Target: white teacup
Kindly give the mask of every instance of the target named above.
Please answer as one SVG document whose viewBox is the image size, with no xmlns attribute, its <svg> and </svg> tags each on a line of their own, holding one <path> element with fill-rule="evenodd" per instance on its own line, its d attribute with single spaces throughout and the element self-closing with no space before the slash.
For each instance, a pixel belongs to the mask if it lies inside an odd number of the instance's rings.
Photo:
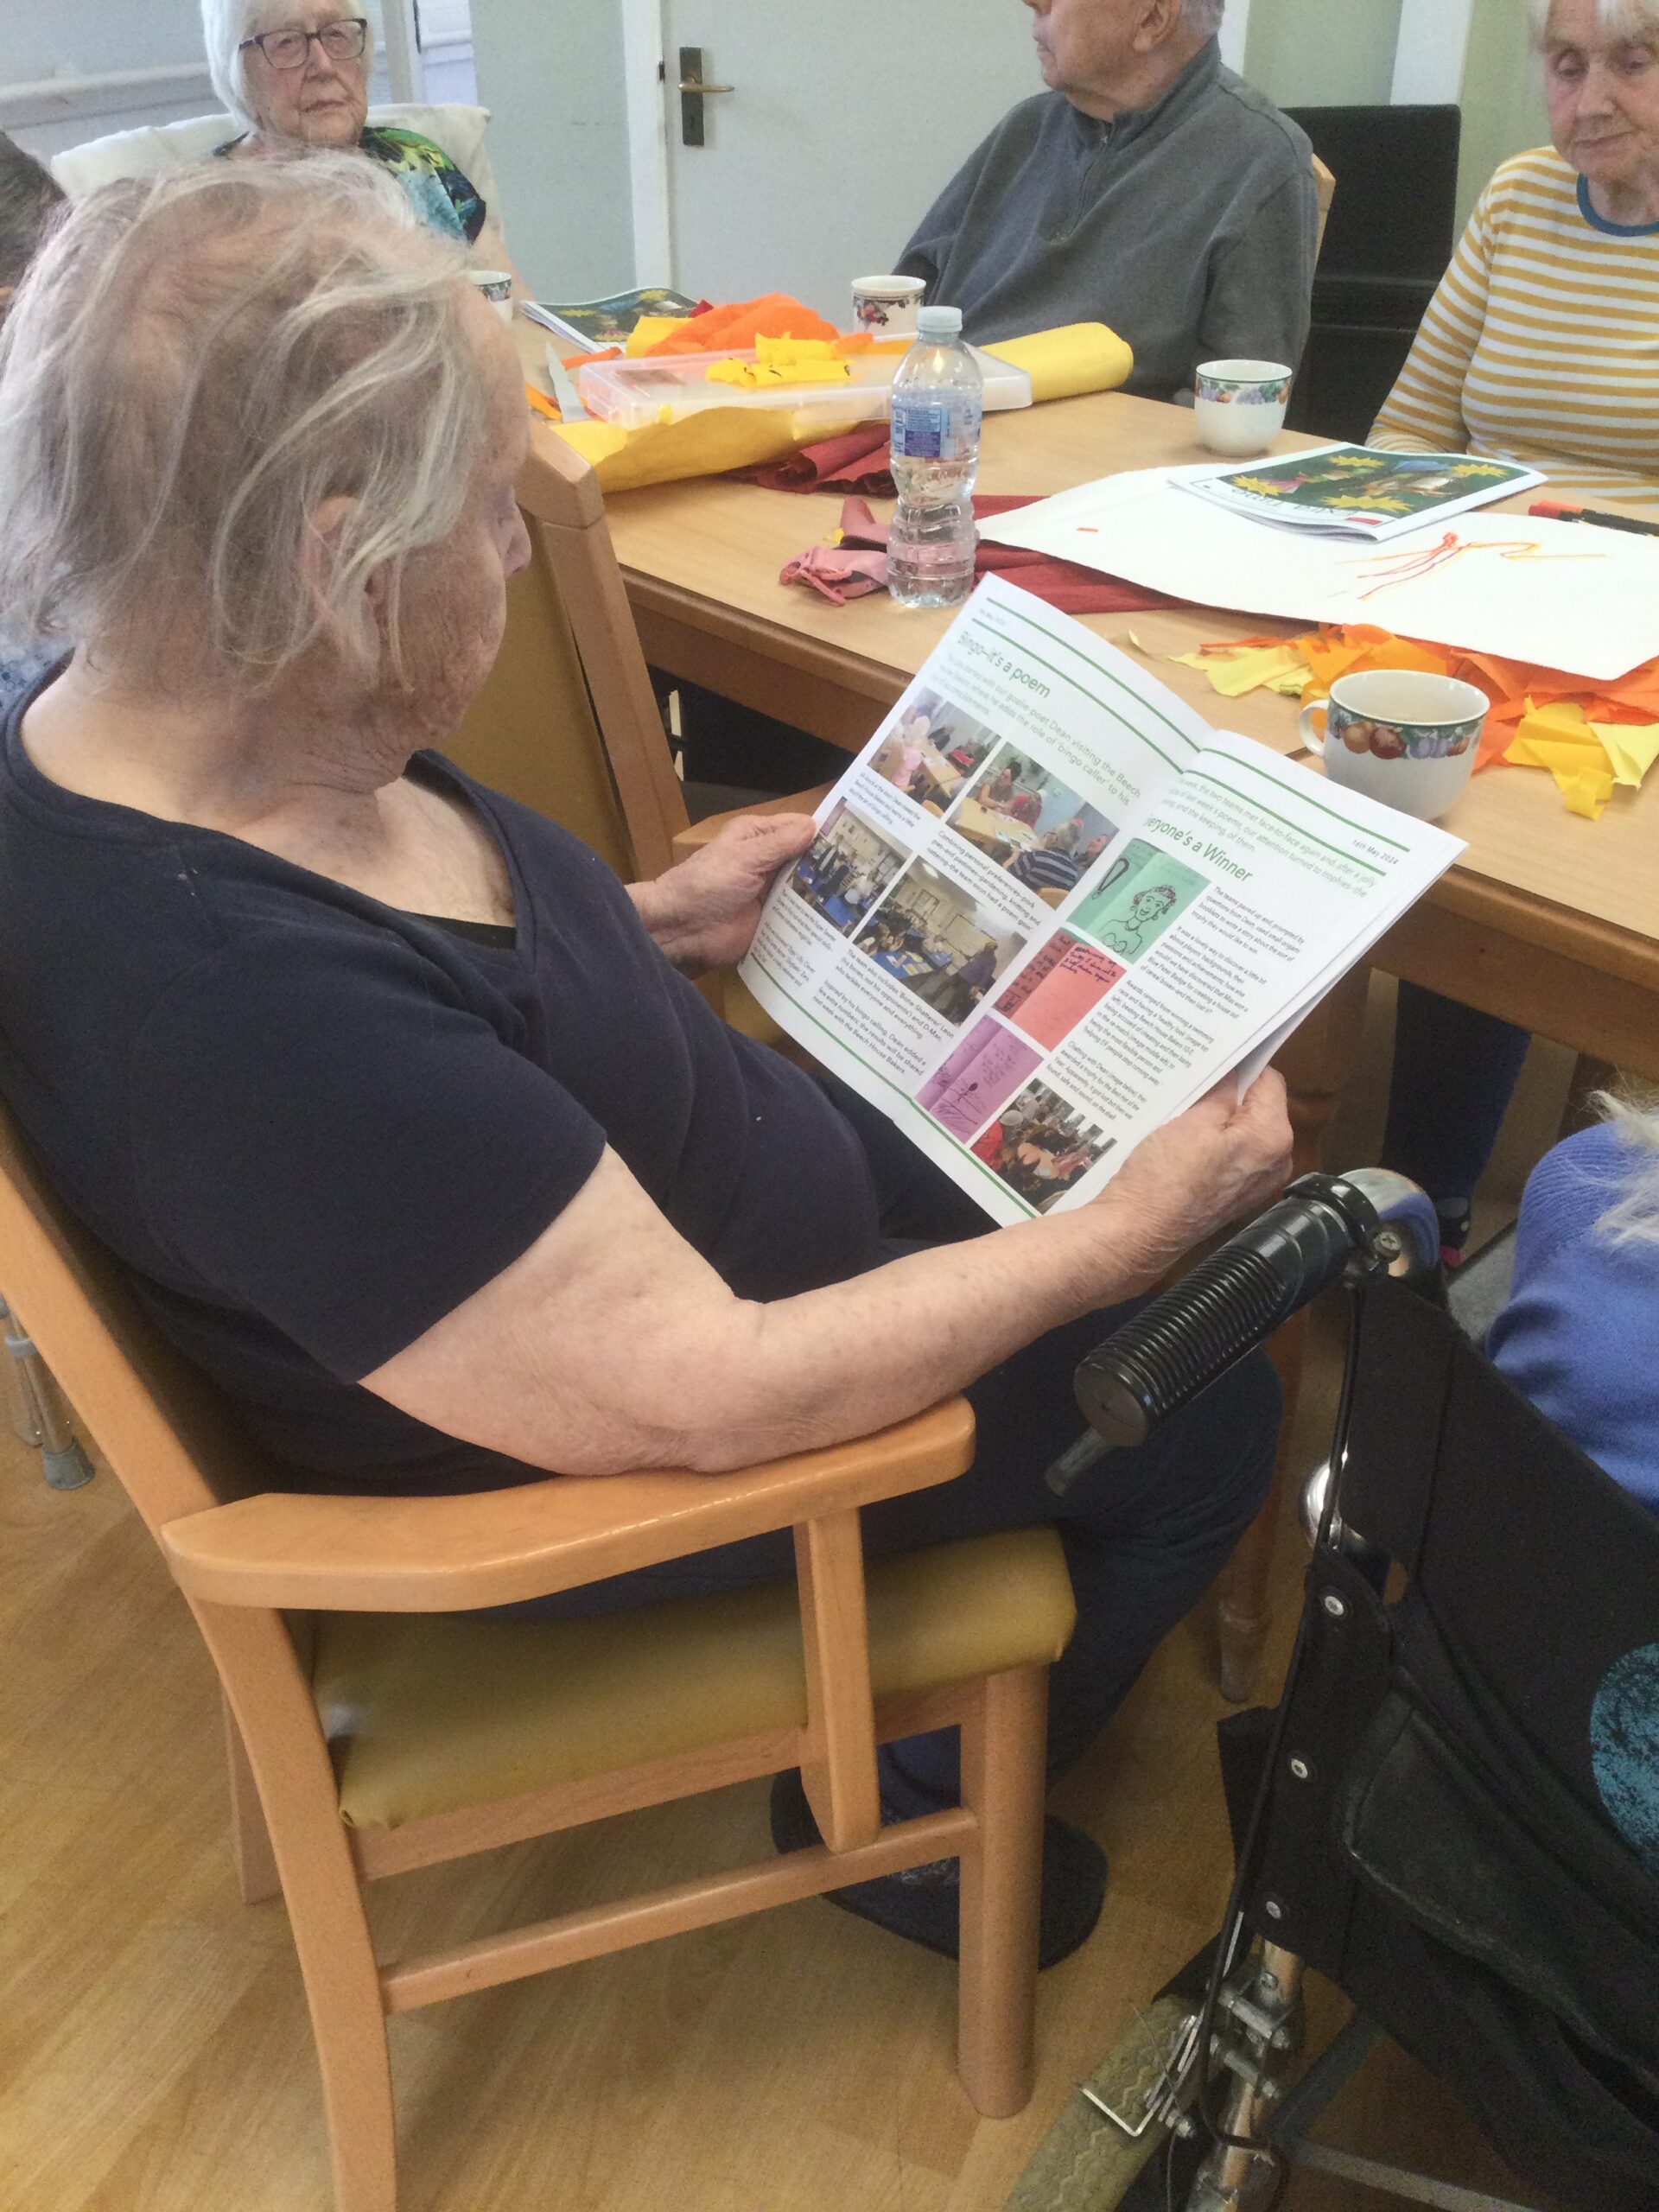
<svg viewBox="0 0 1659 2212">
<path fill-rule="evenodd" d="M 512 289 L 514 281 L 511 271 L 493 270 L 477 270 L 469 269 L 466 272 L 468 279 L 490 303 L 502 321 L 511 324 L 513 314 Z"/>
<path fill-rule="evenodd" d="M 1470 780 L 1490 700 L 1478 688 L 1456 678 L 1411 671 L 1373 671 L 1344 676 L 1332 686 L 1329 701 L 1303 708 L 1300 725 L 1306 745 L 1321 756 L 1328 779 L 1421 819 L 1436 821 L 1452 806 Z M 1322 734 L 1314 725 L 1320 715 L 1326 717 Z"/>
<path fill-rule="evenodd" d="M 852 281 L 853 316 L 855 327 L 879 340 L 916 335 L 918 311 L 925 289 L 925 280 L 913 276 L 885 275 L 861 277 Z"/>
<path fill-rule="evenodd" d="M 1249 359 L 1216 359 L 1199 365 L 1196 372 L 1194 411 L 1198 436 L 1211 451 L 1234 457 L 1255 456 L 1268 452 L 1283 426 L 1294 372 L 1283 364 Z"/>
</svg>

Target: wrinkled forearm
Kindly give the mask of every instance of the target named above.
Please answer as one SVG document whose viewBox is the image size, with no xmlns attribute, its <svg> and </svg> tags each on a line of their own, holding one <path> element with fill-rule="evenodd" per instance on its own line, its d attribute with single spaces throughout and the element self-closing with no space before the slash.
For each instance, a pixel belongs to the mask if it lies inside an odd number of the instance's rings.
<svg viewBox="0 0 1659 2212">
<path fill-rule="evenodd" d="M 905 1256 L 849 1281 L 766 1305 L 726 1298 L 688 1301 L 676 1325 L 652 1331 L 649 1344 L 616 1336 L 620 1356 L 613 1377 L 588 1368 L 588 1419 L 573 1426 L 566 1407 L 541 1438 L 519 1441 L 518 1455 L 567 1471 L 601 1474 L 667 1466 L 715 1474 L 843 1441 L 905 1419 L 959 1391 L 1046 1331 L 1150 1288 L 1169 1256 L 1141 1228 L 1133 1205 L 1108 1197 L 1094 1205 Z M 585 1436 L 573 1462 L 575 1428 Z"/>
</svg>

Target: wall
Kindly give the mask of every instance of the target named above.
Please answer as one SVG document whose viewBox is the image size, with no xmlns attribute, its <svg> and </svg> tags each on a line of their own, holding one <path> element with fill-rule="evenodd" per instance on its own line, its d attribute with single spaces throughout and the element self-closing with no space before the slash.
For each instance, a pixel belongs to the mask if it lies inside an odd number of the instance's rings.
<svg viewBox="0 0 1659 2212">
<path fill-rule="evenodd" d="M 1244 75 L 1278 105 L 1287 106 L 1385 104 L 1389 100 L 1402 0 L 1253 0 L 1249 19 Z"/>
<path fill-rule="evenodd" d="M 41 159 L 97 137 L 143 125 L 156 125 L 219 111 L 205 67 L 198 0 L 49 0 L 49 4 L 24 5 L 22 0 L 0 0 L 0 126 Z M 84 86 L 78 81 L 128 71 L 156 72 L 151 82 L 130 86 Z M 388 99 L 383 60 L 370 89 L 372 101 Z M 369 0 L 362 11 L 378 21 L 379 0 Z"/>
<path fill-rule="evenodd" d="M 0 10 L 0 84 L 26 82 L 54 75 L 141 67 L 175 61 L 199 62 L 202 55 L 200 13 L 196 0 L 53 0 L 49 6 L 9 4 Z"/>
<path fill-rule="evenodd" d="M 633 258 L 627 127 L 622 83 L 620 9 L 610 0 L 473 0 L 474 56 L 479 100 L 493 112 L 490 145 L 513 258 L 532 291 L 545 300 L 580 300 L 622 289 L 632 283 Z"/>
<path fill-rule="evenodd" d="M 1510 155 L 1548 142 L 1549 135 L 1538 63 L 1529 44 L 1519 0 L 1475 0 L 1463 83 L 1464 124 L 1459 171 L 1459 220 L 1461 225 L 1494 170 Z"/>
<path fill-rule="evenodd" d="M 202 64 L 200 16 L 196 0 L 143 0 L 143 5 L 118 4 L 118 0 L 55 0 L 48 7 L 9 3 L 0 6 L 0 121 L 27 149 L 42 158 L 90 137 L 143 124 L 165 122 L 208 111 L 215 105 Z M 50 96 L 25 101 L 4 99 L 8 88 L 114 71 L 168 67 L 179 67 L 181 76 L 152 86 L 104 94 L 91 105 Z"/>
</svg>

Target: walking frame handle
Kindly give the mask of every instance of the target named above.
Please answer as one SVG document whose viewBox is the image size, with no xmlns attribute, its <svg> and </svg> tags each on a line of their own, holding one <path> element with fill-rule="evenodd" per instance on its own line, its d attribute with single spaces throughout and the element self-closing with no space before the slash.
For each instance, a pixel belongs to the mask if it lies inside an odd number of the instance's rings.
<svg viewBox="0 0 1659 2212">
<path fill-rule="evenodd" d="M 1364 1169 L 1334 1177 L 1312 1173 L 1292 1183 L 1281 1200 L 1212 1253 L 1086 1357 L 1077 1370 L 1073 1387 L 1090 1429 L 1047 1470 L 1049 1487 L 1062 1497 L 1109 1447 L 1143 1444 L 1156 1427 L 1352 1267 L 1414 1276 L 1438 1266 L 1439 1227 L 1433 1205 L 1418 1186 L 1388 1171 Z"/>
</svg>

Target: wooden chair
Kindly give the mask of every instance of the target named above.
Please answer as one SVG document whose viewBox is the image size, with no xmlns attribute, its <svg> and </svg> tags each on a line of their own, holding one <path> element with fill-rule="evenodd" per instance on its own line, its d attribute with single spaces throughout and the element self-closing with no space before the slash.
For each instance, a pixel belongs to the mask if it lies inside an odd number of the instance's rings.
<svg viewBox="0 0 1659 2212">
<path fill-rule="evenodd" d="M 459 765 L 480 780 L 556 820 L 601 854 L 625 880 L 648 880 L 709 841 L 729 815 L 690 824 L 608 531 L 602 493 L 590 467 L 556 435 L 539 429 L 516 490 L 532 544 L 531 563 L 509 587 L 508 623 L 497 662 L 448 751 Z M 732 1025 L 798 1056 L 734 973 L 705 979 L 705 994 Z M 830 787 L 824 786 L 734 811 L 814 811 Z"/>
<path fill-rule="evenodd" d="M 1332 172 L 1315 153 L 1312 157 L 1312 168 L 1315 184 L 1319 214 L 1316 249 L 1316 264 L 1322 247 L 1330 211 L 1335 194 L 1337 181 Z"/>
<path fill-rule="evenodd" d="M 1071 1587 L 1053 1532 L 1029 1530 L 879 1561 L 862 1572 L 859 1507 L 951 1478 L 972 1456 L 972 1414 L 958 1399 L 872 1438 L 715 1478 L 670 1471 L 604 1480 L 553 1478 L 499 1492 L 418 1498 L 289 1495 L 143 1319 L 113 1268 L 51 1196 L 0 1116 L 0 1239 L 5 1295 L 56 1370 L 159 1545 L 217 1665 L 226 1697 L 243 1896 L 285 1895 L 316 2035 L 340 2212 L 394 2212 L 397 2175 L 385 2016 L 950 1855 L 963 1862 L 959 2071 L 981 2111 L 1007 2115 L 1027 2101 L 1035 1970 L 1046 1674 L 1071 1631 Z M 826 1845 L 388 1964 L 376 1961 L 363 1907 L 365 1882 L 800 1764 Z M 794 1529 L 797 1582 L 578 1623 L 480 1621 L 473 1610 L 516 1602 L 786 1526 Z M 883 1828 L 874 1758 L 876 1741 L 951 1723 L 963 1728 L 963 1805 Z"/>
<path fill-rule="evenodd" d="M 489 785 L 557 820 L 599 852 L 626 880 L 652 878 L 672 863 L 674 837 L 688 827 L 687 814 L 609 535 L 602 494 L 589 465 L 551 433 L 539 432 L 516 489 L 532 546 L 531 565 L 510 585 L 507 626 L 497 662 L 448 750 L 460 766 Z"/>
</svg>

